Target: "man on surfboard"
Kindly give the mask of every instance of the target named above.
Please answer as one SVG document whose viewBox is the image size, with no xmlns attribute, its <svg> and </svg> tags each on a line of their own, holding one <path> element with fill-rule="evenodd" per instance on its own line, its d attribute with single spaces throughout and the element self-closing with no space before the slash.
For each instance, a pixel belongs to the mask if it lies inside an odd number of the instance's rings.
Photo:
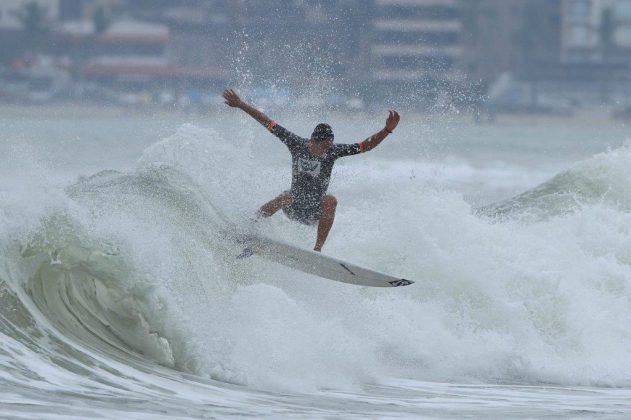
<svg viewBox="0 0 631 420">
<path fill-rule="evenodd" d="M 318 124 L 311 135 L 310 139 L 302 138 L 290 132 L 272 120 L 263 113 L 242 100 L 234 90 L 228 89 L 222 93 L 227 105 L 241 109 L 265 127 L 287 146 L 292 156 L 292 181 L 291 188 L 265 204 L 258 211 L 258 215 L 268 218 L 281 209 L 291 219 L 309 225 L 318 224 L 316 244 L 314 250 L 321 251 L 334 221 L 337 202 L 335 197 L 327 193 L 327 191 L 334 162 L 339 158 L 369 151 L 381 143 L 398 125 L 400 117 L 396 111 L 390 110 L 384 128 L 360 143 L 350 144 L 333 144 L 334 134 L 330 125 L 323 123 Z"/>
</svg>

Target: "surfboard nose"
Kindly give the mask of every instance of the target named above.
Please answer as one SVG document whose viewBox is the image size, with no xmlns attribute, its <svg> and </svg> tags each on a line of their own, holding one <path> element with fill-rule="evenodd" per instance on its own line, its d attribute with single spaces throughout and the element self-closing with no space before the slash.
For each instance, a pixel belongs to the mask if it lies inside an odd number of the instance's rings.
<svg viewBox="0 0 631 420">
<path fill-rule="evenodd" d="M 403 279 L 399 279 L 401 280 L 390 281 L 389 284 L 391 284 L 393 288 L 394 287 L 407 286 L 413 284 L 414 282 L 409 280 Z"/>
</svg>

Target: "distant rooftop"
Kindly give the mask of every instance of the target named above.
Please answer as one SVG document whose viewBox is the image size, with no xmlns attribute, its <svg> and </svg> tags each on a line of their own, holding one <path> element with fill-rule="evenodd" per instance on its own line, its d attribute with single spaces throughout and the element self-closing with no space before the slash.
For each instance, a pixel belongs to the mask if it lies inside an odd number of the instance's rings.
<svg viewBox="0 0 631 420">
<path fill-rule="evenodd" d="M 373 26 L 377 29 L 381 30 L 402 31 L 407 31 L 411 32 L 416 31 L 436 31 L 441 32 L 458 31 L 462 29 L 462 24 L 459 20 L 453 19 L 445 19 L 441 20 L 431 19 L 387 19 L 381 18 L 373 21 Z"/>
<path fill-rule="evenodd" d="M 98 40 L 102 42 L 167 42 L 171 39 L 169 29 L 166 25 L 155 23 L 150 23 L 134 20 L 127 19 L 113 22 L 103 33 L 99 35 Z M 95 33 L 94 23 L 90 20 L 76 20 L 74 21 L 66 21 L 61 23 L 58 30 L 63 35 L 76 38 L 80 38 L 92 35 Z"/>
<path fill-rule="evenodd" d="M 457 0 L 376 0 L 376 4 L 379 6 L 457 6 Z"/>
</svg>

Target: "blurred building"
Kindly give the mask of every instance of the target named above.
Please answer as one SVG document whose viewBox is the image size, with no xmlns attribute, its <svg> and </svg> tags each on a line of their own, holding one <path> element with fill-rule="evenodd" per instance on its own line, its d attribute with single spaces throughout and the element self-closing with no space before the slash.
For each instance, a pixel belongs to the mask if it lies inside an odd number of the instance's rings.
<svg viewBox="0 0 631 420">
<path fill-rule="evenodd" d="M 362 57 L 362 42 L 366 34 L 366 26 L 372 4 L 363 0 L 324 0 L 302 1 L 270 0 L 263 2 L 256 0 L 228 0 L 228 13 L 233 26 L 229 39 L 230 48 L 227 52 L 230 57 L 230 65 L 237 71 L 257 74 L 258 83 L 283 85 L 296 90 L 306 90 L 305 86 L 313 86 L 314 93 L 344 89 L 346 80 L 357 78 L 365 67 Z"/>
<path fill-rule="evenodd" d="M 83 19 L 63 22 L 56 31 L 56 35 L 61 39 L 65 49 L 58 51 L 58 55 L 65 55 L 69 60 L 68 68 L 81 80 L 91 80 L 109 86 L 140 89 L 175 88 L 189 88 L 206 84 L 213 84 L 223 78 L 223 72 L 217 68 L 188 67 L 172 61 L 167 54 L 171 39 L 170 29 L 164 24 L 126 19 L 116 20 L 99 33 L 92 20 Z"/>
<path fill-rule="evenodd" d="M 563 77 L 564 70 L 561 65 L 561 33 L 560 28 L 562 4 L 560 0 L 467 0 L 462 2 L 465 52 L 463 62 L 471 85 L 477 83 L 483 99 L 497 109 L 520 111 L 536 111 L 548 106 L 542 104 L 551 102 L 548 98 L 550 92 L 554 90 L 557 80 Z"/>
<path fill-rule="evenodd" d="M 504 73 L 511 73 L 527 80 L 534 79 L 541 74 L 541 70 L 559 64 L 561 37 L 560 29 L 561 13 L 561 0 L 467 0 L 464 4 L 464 11 L 465 32 L 464 36 L 466 69 L 471 78 L 491 83 Z"/>
<path fill-rule="evenodd" d="M 609 102 L 613 100 L 626 101 L 627 94 L 631 93 L 629 85 L 631 81 L 631 2 L 627 0 L 563 0 L 561 30 L 562 35 L 561 58 L 563 63 L 565 83 L 573 83 L 574 87 L 580 87 L 585 95 L 590 95 L 592 102 Z"/>
<path fill-rule="evenodd" d="M 458 0 L 375 0 L 372 27 L 373 31 L 369 48 L 369 72 L 370 78 L 385 89 L 396 87 L 405 89 L 414 86 L 423 85 L 429 91 L 432 87 L 452 83 L 462 78 L 459 66 L 463 52 L 461 32 L 463 28 L 460 6 Z"/>
<path fill-rule="evenodd" d="M 472 79 L 482 81 L 487 84 L 497 79 L 501 74 L 514 71 L 518 64 L 519 59 L 517 50 L 514 46 L 514 33 L 520 24 L 521 14 L 521 7 L 514 2 L 503 0 L 483 0 L 481 1 L 469 1 L 464 5 L 463 16 L 464 25 L 463 42 L 465 48 L 463 58 L 465 69 Z"/>
<path fill-rule="evenodd" d="M 26 7 L 32 3 L 36 3 L 44 13 L 44 19 L 49 22 L 56 21 L 59 15 L 60 0 L 2 0 L 0 3 L 0 30 L 22 30 L 22 24 L 17 15 L 24 12 Z"/>
<path fill-rule="evenodd" d="M 470 76 L 485 81 L 491 87 L 497 79 L 503 87 L 495 86 L 493 92 L 503 91 L 512 98 L 503 105 L 517 104 L 532 109 L 550 106 L 560 108 L 582 105 L 597 105 L 627 96 L 631 74 L 631 1 L 625 0 L 467 0 L 465 21 L 466 67 Z M 516 83 L 507 83 L 509 74 Z"/>
<path fill-rule="evenodd" d="M 26 55 L 30 55 L 43 48 L 47 41 L 46 30 L 59 16 L 60 0 L 0 0 L 0 69 L 5 65 L 10 65 L 17 59 Z"/>
<path fill-rule="evenodd" d="M 220 67 L 227 68 L 226 51 L 229 49 L 227 39 L 231 36 L 232 24 L 229 14 L 231 1 L 222 0 L 190 0 L 186 1 L 154 1 L 154 7 L 139 7 L 139 3 L 128 2 L 127 13 L 138 19 L 164 24 L 170 29 L 171 39 L 168 49 L 168 53 L 170 60 L 184 66 L 207 67 Z"/>
<path fill-rule="evenodd" d="M 592 61 L 590 62 L 602 61 L 600 46 L 599 28 L 603 10 L 605 3 L 601 0 L 564 0 L 563 5 L 562 36 L 562 58 L 564 62 L 579 62 Z M 606 5 L 610 6 L 609 1 Z"/>
<path fill-rule="evenodd" d="M 628 61 L 631 51 L 631 3 L 627 0 L 564 0 L 563 5 L 562 38 L 562 57 L 564 62 L 617 62 Z"/>
<path fill-rule="evenodd" d="M 59 9 L 59 16 L 60 20 L 67 20 L 78 19 L 86 16 L 86 10 L 94 4 L 94 0 L 60 0 Z"/>
<path fill-rule="evenodd" d="M 537 107 L 542 97 L 563 97 L 575 102 L 592 102 L 627 94 L 631 80 L 631 0 L 209 0 L 0 0 L 0 60 L 7 69 L 17 60 L 27 64 L 35 56 L 49 56 L 66 67 L 77 81 L 124 87 L 210 90 L 231 81 L 255 92 L 268 87 L 308 98 L 362 97 L 368 100 L 410 98 L 409 106 L 427 107 L 437 103 L 467 105 L 485 98 L 485 91 L 517 92 L 515 102 Z M 42 15 L 35 28 L 26 26 L 16 15 L 34 3 Z"/>
<path fill-rule="evenodd" d="M 0 0 L 0 30 L 22 30 L 22 23 L 17 15 L 24 13 L 31 4 L 35 3 L 43 13 L 44 21 L 49 24 L 60 20 L 77 19 L 85 16 L 86 10 L 92 7 L 104 5 L 110 5 L 118 0 Z"/>
</svg>

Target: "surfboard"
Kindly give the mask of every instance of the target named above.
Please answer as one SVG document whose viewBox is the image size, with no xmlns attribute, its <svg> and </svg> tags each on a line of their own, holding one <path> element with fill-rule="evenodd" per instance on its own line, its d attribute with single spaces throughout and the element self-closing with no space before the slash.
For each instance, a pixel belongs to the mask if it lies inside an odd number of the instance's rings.
<svg viewBox="0 0 631 420">
<path fill-rule="evenodd" d="M 229 236 L 236 242 L 244 246 L 244 251 L 239 257 L 243 258 L 254 254 L 266 259 L 286 266 L 299 271 L 331 280 L 360 286 L 377 287 L 397 287 L 411 285 L 413 281 L 388 275 L 313 251 L 300 248 L 259 234 L 233 232 Z"/>
</svg>

